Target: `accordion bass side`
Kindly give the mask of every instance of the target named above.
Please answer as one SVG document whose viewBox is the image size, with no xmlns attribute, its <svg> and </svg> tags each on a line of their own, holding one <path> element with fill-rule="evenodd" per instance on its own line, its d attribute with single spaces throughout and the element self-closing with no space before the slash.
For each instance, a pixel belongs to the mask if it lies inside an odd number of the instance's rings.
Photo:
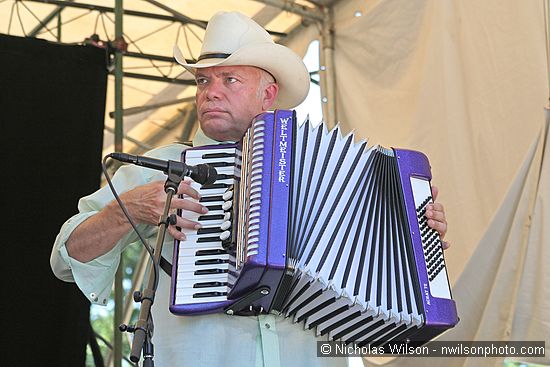
<svg viewBox="0 0 550 367">
<path fill-rule="evenodd" d="M 184 230 L 188 239 L 175 242 L 173 263 L 170 311 L 177 315 L 192 315 L 217 312 L 244 315 L 273 312 L 291 318 L 331 340 L 353 341 L 361 345 L 394 341 L 428 341 L 458 323 L 456 306 L 451 294 L 441 241 L 437 232 L 426 225 L 425 208 L 432 201 L 430 164 L 426 156 L 420 152 L 376 146 L 368 147 L 365 141 L 355 142 L 353 133 L 342 137 L 339 127 L 328 131 L 324 124 L 313 126 L 308 122 L 298 125 L 293 111 L 279 110 L 257 116 L 241 143 L 190 148 L 182 153 L 182 160 L 191 165 L 206 163 L 214 166 L 218 172 L 218 181 L 208 186 L 193 185 L 201 194 L 201 203 L 209 208 L 209 213 L 201 216 L 183 213 L 203 226 L 197 231 Z"/>
</svg>

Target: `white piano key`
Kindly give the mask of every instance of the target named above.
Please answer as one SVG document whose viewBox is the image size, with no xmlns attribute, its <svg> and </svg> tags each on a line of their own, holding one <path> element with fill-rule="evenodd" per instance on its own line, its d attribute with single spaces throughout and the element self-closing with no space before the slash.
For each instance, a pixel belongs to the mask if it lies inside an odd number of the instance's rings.
<svg viewBox="0 0 550 367">
<path fill-rule="evenodd" d="M 186 288 L 191 288 L 196 284 L 204 283 L 209 282 L 227 282 L 228 278 L 227 272 L 222 274 L 220 274 L 210 275 L 207 280 L 202 277 L 201 277 L 200 281 L 196 279 L 190 281 L 186 281 L 178 280 L 176 283 L 176 287 L 181 289 Z"/>
<path fill-rule="evenodd" d="M 176 305 L 181 304 L 189 304 L 206 303 L 210 303 L 226 301 L 227 297 L 225 296 L 223 297 L 218 297 L 200 298 L 180 297 L 176 297 L 175 299 L 175 303 Z"/>
<path fill-rule="evenodd" d="M 177 274 L 178 281 L 189 282 L 191 281 L 195 283 L 207 281 L 209 281 L 209 277 L 217 274 L 194 274 L 194 272 L 182 272 Z M 228 275 L 228 273 L 219 273 L 219 274 L 223 274 Z"/>
</svg>

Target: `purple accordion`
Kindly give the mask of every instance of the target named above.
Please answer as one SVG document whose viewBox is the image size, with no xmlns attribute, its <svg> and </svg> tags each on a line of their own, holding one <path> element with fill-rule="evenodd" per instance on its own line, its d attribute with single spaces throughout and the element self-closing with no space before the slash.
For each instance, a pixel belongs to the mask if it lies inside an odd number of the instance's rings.
<svg viewBox="0 0 550 367">
<path fill-rule="evenodd" d="M 297 124 L 294 111 L 279 110 L 257 116 L 242 141 L 236 144 L 224 144 L 192 148 L 183 152 L 182 160 L 191 165 L 207 162 L 218 170 L 217 182 L 207 186 L 193 185 L 201 194 L 201 202 L 210 210 L 205 216 L 186 212 L 187 217 L 203 224 L 198 231 L 184 230 L 188 239 L 175 242 L 173 262 L 170 311 L 178 316 L 222 312 L 232 315 L 246 315 L 271 312 L 291 318 L 331 340 L 377 345 L 389 342 L 427 342 L 458 323 L 456 305 L 452 298 L 441 242 L 437 232 L 427 226 L 424 207 L 432 201 L 430 164 L 425 155 L 415 151 L 368 146 L 366 141 L 356 142 L 353 133 L 343 136 L 339 126 L 329 131 L 325 125 Z"/>
</svg>

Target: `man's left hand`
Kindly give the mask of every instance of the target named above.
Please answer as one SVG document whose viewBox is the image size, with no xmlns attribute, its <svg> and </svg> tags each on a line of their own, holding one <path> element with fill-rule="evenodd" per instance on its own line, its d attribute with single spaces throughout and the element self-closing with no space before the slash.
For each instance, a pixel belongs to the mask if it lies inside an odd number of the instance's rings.
<svg viewBox="0 0 550 367">
<path fill-rule="evenodd" d="M 444 208 L 442 204 L 435 202 L 439 192 L 438 187 L 432 186 L 433 203 L 427 205 L 426 216 L 428 219 L 428 226 L 436 230 L 439 234 L 442 241 L 442 245 L 444 250 L 448 249 L 450 247 L 450 243 L 443 240 L 447 231 L 447 223 Z"/>
</svg>

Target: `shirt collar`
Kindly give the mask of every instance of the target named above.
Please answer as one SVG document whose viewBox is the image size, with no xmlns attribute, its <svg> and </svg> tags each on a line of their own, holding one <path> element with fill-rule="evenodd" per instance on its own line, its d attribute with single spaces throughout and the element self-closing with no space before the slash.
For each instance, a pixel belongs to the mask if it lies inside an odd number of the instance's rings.
<svg viewBox="0 0 550 367">
<path fill-rule="evenodd" d="M 212 145 L 224 143 L 235 143 L 232 141 L 221 141 L 215 140 L 207 136 L 202 130 L 200 126 L 199 126 L 196 132 L 192 142 L 194 147 L 208 145 Z"/>
</svg>

